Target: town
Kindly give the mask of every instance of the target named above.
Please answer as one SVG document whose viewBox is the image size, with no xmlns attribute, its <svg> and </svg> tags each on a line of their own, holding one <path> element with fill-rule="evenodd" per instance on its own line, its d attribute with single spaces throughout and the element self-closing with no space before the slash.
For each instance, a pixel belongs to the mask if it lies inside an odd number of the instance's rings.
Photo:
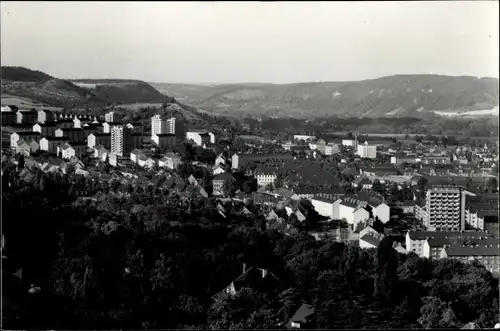
<svg viewBox="0 0 500 331">
<path fill-rule="evenodd" d="M 252 208 L 235 208 L 240 213 L 264 213 L 268 229 L 277 229 L 287 235 L 292 235 L 304 228 L 317 239 L 354 243 L 364 249 L 376 248 L 386 235 L 396 236 L 393 249 L 405 254 L 410 252 L 429 259 L 451 258 L 464 262 L 477 261 L 494 274 L 500 273 L 500 260 L 498 238 L 498 145 L 470 146 L 446 146 L 412 139 L 392 140 L 370 139 L 362 140 L 356 136 L 329 139 L 298 133 L 286 141 L 272 141 L 263 146 L 249 143 L 238 146 L 228 145 L 226 133 L 187 128 L 182 116 L 167 117 L 159 115 L 151 116 L 150 125 L 123 122 L 117 113 L 110 111 L 101 118 L 67 113 L 54 113 L 47 110 L 19 109 L 15 106 L 3 106 L 2 111 L 2 125 L 4 132 L 10 132 L 10 147 L 3 150 L 3 159 L 18 163 L 21 156 L 26 169 L 90 178 L 100 185 L 118 183 L 124 185 L 176 189 L 180 199 L 190 204 L 194 191 L 199 199 L 215 199 L 215 207 L 225 219 L 233 216 L 225 211 L 241 204 L 251 204 Z M 72 191 L 74 195 L 84 197 L 94 195 L 87 186 L 75 184 Z"/>
<path fill-rule="evenodd" d="M 1 330 L 56 330 L 267 329 L 284 330 L 321 329 L 500 329 L 499 126 L 498 48 L 498 2 L 370 2 L 364 3 L 294 2 L 188 3 L 174 2 L 2 2 L 1 69 L 1 173 L 2 216 L 0 236 L 2 311 Z"/>
</svg>

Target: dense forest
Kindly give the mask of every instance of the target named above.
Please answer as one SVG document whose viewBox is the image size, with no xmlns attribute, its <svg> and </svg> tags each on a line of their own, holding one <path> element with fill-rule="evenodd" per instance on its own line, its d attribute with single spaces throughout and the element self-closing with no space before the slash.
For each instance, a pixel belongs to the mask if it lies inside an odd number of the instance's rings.
<svg viewBox="0 0 500 331">
<path fill-rule="evenodd" d="M 304 301 L 314 307 L 311 328 L 455 328 L 474 321 L 482 327 L 492 327 L 498 320 L 498 280 L 480 265 L 459 263 L 449 260 L 432 261 L 412 255 L 402 255 L 393 250 L 390 236 L 385 238 L 376 250 L 367 250 L 341 243 L 317 241 L 303 231 L 295 236 L 285 236 L 279 232 L 266 230 L 257 206 L 247 205 L 255 216 L 229 219 L 219 216 L 213 199 L 198 199 L 196 203 L 185 205 L 175 192 L 152 186 L 144 188 L 96 183 L 75 174 L 52 174 L 3 161 L 2 168 L 2 204 L 5 245 L 3 264 L 3 312 L 5 329 L 53 328 L 62 329 L 163 329 L 170 328 L 281 329 Z M 233 295 L 221 291 L 240 275 L 244 264 L 268 270 L 280 281 L 272 286 L 242 289 Z M 77 198 L 76 191 L 92 187 L 92 198 Z"/>
</svg>

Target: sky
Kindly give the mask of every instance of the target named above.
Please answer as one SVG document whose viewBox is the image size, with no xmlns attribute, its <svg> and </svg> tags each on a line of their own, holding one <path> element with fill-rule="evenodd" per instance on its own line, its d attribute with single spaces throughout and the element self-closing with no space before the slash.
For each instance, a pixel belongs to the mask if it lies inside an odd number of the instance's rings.
<svg viewBox="0 0 500 331">
<path fill-rule="evenodd" d="M 324 81 L 347 81 L 368 79 L 397 74 L 440 74 L 456 76 L 465 75 L 499 77 L 499 5 L 497 1 L 411 2 L 147 2 L 10 2 L 1 2 L 1 65 L 20 66 L 42 71 L 59 78 L 111 78 L 138 79 L 151 82 L 188 83 L 216 83 L 259 82 L 282 83 Z"/>
</svg>

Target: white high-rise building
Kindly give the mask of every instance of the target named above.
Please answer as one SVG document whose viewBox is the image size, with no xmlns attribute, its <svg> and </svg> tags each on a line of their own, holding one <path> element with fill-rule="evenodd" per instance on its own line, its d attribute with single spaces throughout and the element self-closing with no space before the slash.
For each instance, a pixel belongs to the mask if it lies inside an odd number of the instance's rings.
<svg viewBox="0 0 500 331">
<path fill-rule="evenodd" d="M 109 112 L 105 114 L 105 122 L 112 123 L 120 123 L 122 119 L 120 115 L 119 115 L 114 112 Z"/>
<path fill-rule="evenodd" d="M 124 125 L 113 125 L 111 128 L 111 152 L 117 155 L 122 156 L 127 156 L 131 152 L 132 148 L 131 140 L 132 134 L 131 130 Z"/>
<path fill-rule="evenodd" d="M 377 149 L 376 145 L 369 145 L 367 141 L 364 141 L 366 142 L 362 145 L 357 146 L 357 154 L 362 158 L 366 158 L 375 159 L 377 156 Z"/>
<path fill-rule="evenodd" d="M 169 119 L 164 118 L 160 115 L 156 115 L 151 118 L 151 134 L 153 138 L 155 135 L 170 134 L 174 134 L 179 139 L 184 139 L 184 124 L 182 120 L 178 120 L 174 117 L 168 118 Z"/>
</svg>

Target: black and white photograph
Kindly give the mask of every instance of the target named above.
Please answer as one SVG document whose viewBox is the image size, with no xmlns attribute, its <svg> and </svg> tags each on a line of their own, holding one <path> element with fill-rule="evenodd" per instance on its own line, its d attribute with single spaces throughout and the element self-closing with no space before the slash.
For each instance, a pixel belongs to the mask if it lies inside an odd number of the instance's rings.
<svg viewBox="0 0 500 331">
<path fill-rule="evenodd" d="M 500 329 L 499 134 L 499 1 L 0 1 L 1 105 L 1 330 L 142 330 L 337 329 Z"/>
</svg>

